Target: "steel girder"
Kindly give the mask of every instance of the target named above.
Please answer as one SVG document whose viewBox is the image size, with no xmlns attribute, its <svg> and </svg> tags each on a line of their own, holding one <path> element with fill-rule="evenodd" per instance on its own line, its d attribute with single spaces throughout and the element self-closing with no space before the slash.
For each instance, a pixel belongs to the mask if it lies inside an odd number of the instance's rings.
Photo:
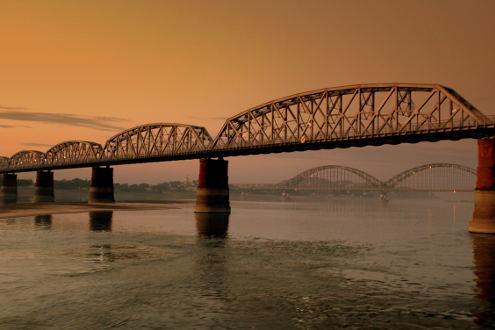
<svg viewBox="0 0 495 330">
<path fill-rule="evenodd" d="M 45 154 L 39 151 L 33 150 L 24 150 L 26 151 L 21 151 L 13 155 L 9 160 L 8 169 L 17 169 L 30 168 L 34 166 L 43 168 L 42 167 L 46 166 L 46 158 Z"/>
<path fill-rule="evenodd" d="M 440 85 L 426 84 L 367 84 L 324 89 L 294 95 L 266 103 L 248 110 L 228 119 L 213 143 L 213 149 L 220 150 L 251 148 L 258 146 L 275 148 L 279 145 L 328 143 L 334 141 L 382 138 L 389 136 L 405 136 L 441 133 L 488 127 L 493 127 L 493 121 L 478 110 L 452 89 Z"/>
<path fill-rule="evenodd" d="M 46 153 L 47 165 L 58 165 L 89 162 L 100 160 L 103 154 L 103 147 L 97 143 L 89 141 L 67 141 L 58 144 L 49 149 Z"/>
<path fill-rule="evenodd" d="M 8 167 L 9 162 L 10 158 L 2 156 L 0 156 L 0 168 L 7 167 Z"/>
<path fill-rule="evenodd" d="M 203 127 L 179 124 L 156 123 L 135 127 L 124 131 L 114 136 L 107 141 L 104 148 L 104 160 L 131 159 L 169 155 L 199 151 L 203 151 L 208 149 L 212 141 L 211 137 L 207 130 Z"/>
</svg>

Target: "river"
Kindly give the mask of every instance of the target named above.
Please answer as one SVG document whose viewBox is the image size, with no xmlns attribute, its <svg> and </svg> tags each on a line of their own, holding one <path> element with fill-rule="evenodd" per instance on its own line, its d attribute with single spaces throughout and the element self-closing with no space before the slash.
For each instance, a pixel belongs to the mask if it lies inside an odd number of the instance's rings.
<svg viewBox="0 0 495 330">
<path fill-rule="evenodd" d="M 109 327 L 136 328 L 317 328 L 365 327 L 370 328 L 474 328 L 495 326 L 495 236 L 470 235 L 467 231 L 473 208 L 471 197 L 464 199 L 392 200 L 386 203 L 373 199 L 331 199 L 318 202 L 265 202 L 233 201 L 231 215 L 207 217 L 193 214 L 193 203 L 179 205 L 177 209 L 141 211 L 100 211 L 71 214 L 44 215 L 0 220 L 0 329 L 48 327 L 82 329 Z"/>
</svg>

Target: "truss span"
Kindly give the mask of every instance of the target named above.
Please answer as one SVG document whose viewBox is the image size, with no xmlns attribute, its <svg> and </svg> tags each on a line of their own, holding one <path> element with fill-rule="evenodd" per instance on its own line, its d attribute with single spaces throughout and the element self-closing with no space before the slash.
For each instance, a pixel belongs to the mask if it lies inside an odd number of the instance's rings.
<svg viewBox="0 0 495 330">
<path fill-rule="evenodd" d="M 316 190 L 320 191 L 333 190 L 362 190 L 379 189 L 383 184 L 380 180 L 365 172 L 355 168 L 345 166 L 331 165 L 327 165 L 309 169 L 297 175 L 290 179 L 279 184 L 280 188 L 284 188 L 298 190 Z"/>
<path fill-rule="evenodd" d="M 9 159 L 9 163 L 8 167 L 11 168 L 21 169 L 26 168 L 30 168 L 34 166 L 42 167 L 46 166 L 46 155 L 42 152 L 35 150 L 25 150 L 19 152 L 15 154 Z"/>
<path fill-rule="evenodd" d="M 89 141 L 66 141 L 56 145 L 49 149 L 46 153 L 47 164 L 52 165 L 58 165 L 93 162 L 99 160 L 103 154 L 103 147 L 97 143 Z"/>
<path fill-rule="evenodd" d="M 453 140 L 464 138 L 480 138 L 495 135 L 495 122 L 482 113 L 452 89 L 436 84 L 366 84 L 322 89 L 298 94 L 267 102 L 227 119 L 214 141 L 204 127 L 183 124 L 161 123 L 138 126 L 124 131 L 107 140 L 104 146 L 88 141 L 71 141 L 62 143 L 50 149 L 47 155 L 37 151 L 23 151 L 13 156 L 8 163 L 0 161 L 0 173 L 30 171 L 45 169 L 70 168 L 174 160 L 312 150 L 374 145 L 409 143 L 424 141 Z"/>
<path fill-rule="evenodd" d="M 7 167 L 8 167 L 9 161 L 10 159 L 8 157 L 0 156 L 0 168 Z"/>
<path fill-rule="evenodd" d="M 107 141 L 104 148 L 104 160 L 111 160 L 134 159 L 140 158 L 171 156 L 186 153 L 191 153 L 208 150 L 213 140 L 207 130 L 203 127 L 182 124 L 160 123 L 139 126 L 126 130 L 114 136 Z"/>
<path fill-rule="evenodd" d="M 227 120 L 213 143 L 213 149 L 232 155 L 275 152 L 370 145 L 393 144 L 408 142 L 431 141 L 481 136 L 484 128 L 494 129 L 493 122 L 452 89 L 440 85 L 426 84 L 367 84 L 324 89 L 298 94 L 272 101 L 250 109 Z"/>
<path fill-rule="evenodd" d="M 400 173 L 388 180 L 385 184 L 388 187 L 395 189 L 425 190 L 430 191 L 472 191 L 475 185 L 476 175 L 476 170 L 472 168 L 458 164 L 440 163 L 434 163 L 418 166 Z"/>
</svg>

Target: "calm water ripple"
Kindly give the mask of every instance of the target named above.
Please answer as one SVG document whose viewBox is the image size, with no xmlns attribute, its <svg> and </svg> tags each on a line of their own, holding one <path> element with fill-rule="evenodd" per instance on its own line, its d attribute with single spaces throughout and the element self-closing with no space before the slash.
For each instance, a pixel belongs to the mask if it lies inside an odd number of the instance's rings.
<svg viewBox="0 0 495 330">
<path fill-rule="evenodd" d="M 466 230 L 472 213 L 471 202 L 434 200 L 422 201 L 391 201 L 387 206 L 373 200 L 331 200 L 316 204 L 234 202 L 231 217 L 194 216 L 191 205 L 181 205 L 182 209 L 146 211 L 124 211 L 50 215 L 0 220 L 0 328 L 37 328 L 50 327 L 83 329 L 109 327 L 132 328 L 197 328 L 214 327 L 237 328 L 432 328 L 474 328 L 495 326 L 495 237 L 469 235 Z"/>
</svg>

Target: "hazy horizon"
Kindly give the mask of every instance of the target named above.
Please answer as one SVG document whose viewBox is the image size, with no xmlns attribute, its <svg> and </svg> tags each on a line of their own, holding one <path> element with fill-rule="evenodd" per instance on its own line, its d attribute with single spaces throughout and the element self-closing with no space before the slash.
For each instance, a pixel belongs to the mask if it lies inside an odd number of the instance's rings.
<svg viewBox="0 0 495 330">
<path fill-rule="evenodd" d="M 495 29 L 493 0 L 477 1 L 475 6 L 466 1 L 307 1 L 196 2 L 192 1 L 96 1 L 74 2 L 34 1 L 1 1 L 0 6 L 0 36 L 3 42 L 0 83 L 0 155 L 9 156 L 22 149 L 46 150 L 51 146 L 66 140 L 89 140 L 104 144 L 107 138 L 126 128 L 152 122 L 177 122 L 205 126 L 214 137 L 226 118 L 270 100 L 313 89 L 361 83 L 392 82 L 440 83 L 453 88 L 487 115 L 495 114 L 491 107 L 495 82 L 495 48 L 491 33 Z M 230 183 L 260 183 L 280 181 L 311 167 L 330 164 L 343 165 L 359 168 L 379 178 L 385 178 L 409 168 L 430 162 L 450 162 L 476 167 L 476 147 L 475 140 L 327 150 L 228 158 Z M 115 166 L 115 181 L 132 183 L 195 179 L 198 171 L 198 161 Z M 56 179 L 90 176 L 89 169 L 55 171 Z M 33 172 L 19 177 L 33 177 Z"/>
</svg>

